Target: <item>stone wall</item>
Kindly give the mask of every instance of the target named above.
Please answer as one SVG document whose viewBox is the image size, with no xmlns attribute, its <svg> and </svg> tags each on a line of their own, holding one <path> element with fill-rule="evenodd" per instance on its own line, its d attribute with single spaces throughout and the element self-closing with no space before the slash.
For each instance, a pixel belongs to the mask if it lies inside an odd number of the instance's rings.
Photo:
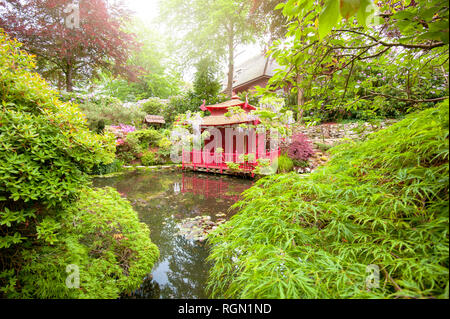
<svg viewBox="0 0 450 319">
<path fill-rule="evenodd" d="M 377 124 L 363 123 L 348 123 L 344 124 L 328 123 L 315 126 L 299 126 L 293 129 L 296 132 L 300 132 L 308 136 L 311 141 L 315 143 L 319 143 L 329 145 L 334 145 L 345 139 L 350 139 L 354 140 L 362 138 L 368 134 L 386 127 L 396 122 L 395 120 L 385 120 Z"/>
</svg>

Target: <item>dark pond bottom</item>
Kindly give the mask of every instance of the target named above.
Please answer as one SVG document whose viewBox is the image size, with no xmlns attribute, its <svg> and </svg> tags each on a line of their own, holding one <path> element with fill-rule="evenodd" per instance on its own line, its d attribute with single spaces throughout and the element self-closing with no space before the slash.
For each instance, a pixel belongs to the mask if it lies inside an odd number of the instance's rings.
<svg viewBox="0 0 450 319">
<path fill-rule="evenodd" d="M 160 251 L 160 259 L 154 266 L 152 273 L 145 279 L 140 288 L 132 294 L 122 298 L 184 298 L 188 299 L 207 298 L 206 283 L 210 266 L 206 260 L 209 253 L 208 246 L 197 236 L 191 236 L 180 230 L 192 227 L 192 220 L 205 220 L 212 225 L 222 219 L 228 219 L 235 213 L 229 209 L 238 199 L 242 192 L 252 186 L 252 181 L 233 177 L 181 172 L 140 172 L 136 171 L 115 177 L 94 179 L 94 187 L 114 187 L 130 201 L 139 215 L 140 220 L 148 225 L 151 231 L 151 239 L 158 247 Z"/>
</svg>

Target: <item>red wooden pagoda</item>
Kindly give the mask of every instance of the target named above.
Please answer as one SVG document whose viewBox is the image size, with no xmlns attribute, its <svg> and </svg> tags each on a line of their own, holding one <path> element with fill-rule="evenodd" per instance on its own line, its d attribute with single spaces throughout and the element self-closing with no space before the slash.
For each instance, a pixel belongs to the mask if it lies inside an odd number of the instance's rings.
<svg viewBox="0 0 450 319">
<path fill-rule="evenodd" d="M 246 101 L 241 101 L 239 97 L 234 95 L 231 100 L 218 104 L 206 106 L 202 105 L 201 110 L 208 111 L 212 114 L 203 118 L 200 127 L 201 133 L 208 130 L 210 137 L 204 141 L 204 146 L 200 149 L 188 151 L 183 150 L 182 159 L 182 165 L 183 169 L 189 168 L 194 170 L 213 171 L 223 173 L 229 173 L 237 170 L 235 168 L 231 169 L 227 163 L 235 163 L 239 164 L 239 168 L 238 172 L 249 173 L 253 176 L 253 172 L 257 164 L 257 160 L 262 158 L 273 160 L 279 156 L 280 152 L 279 148 L 272 150 L 270 149 L 266 132 L 260 133 L 255 128 L 242 128 L 242 125 L 258 125 L 260 122 L 258 118 L 249 112 L 257 109 Z M 244 112 L 229 112 L 231 107 L 240 107 Z"/>
</svg>

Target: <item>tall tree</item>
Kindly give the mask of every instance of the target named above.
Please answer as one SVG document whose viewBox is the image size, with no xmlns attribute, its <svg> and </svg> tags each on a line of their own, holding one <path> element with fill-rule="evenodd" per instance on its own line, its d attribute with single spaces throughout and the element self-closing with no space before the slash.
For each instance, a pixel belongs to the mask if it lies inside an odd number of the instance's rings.
<svg viewBox="0 0 450 319">
<path fill-rule="evenodd" d="M 125 74 L 132 78 L 137 70 L 125 66 L 131 51 L 137 48 L 137 43 L 134 36 L 122 30 L 122 25 L 128 19 L 129 14 L 121 1 L 110 2 L 106 0 L 81 0 L 77 2 L 69 0 L 8 0 L 0 3 L 0 27 L 25 45 L 25 49 L 37 56 L 39 70 L 52 79 L 64 77 L 67 92 L 73 90 L 74 80 L 90 78 L 100 69 L 109 70 L 117 74 Z"/>
<path fill-rule="evenodd" d="M 177 32 L 180 40 L 180 48 L 186 54 L 182 55 L 192 63 L 197 63 L 203 56 L 210 56 L 221 61 L 226 60 L 228 65 L 227 86 L 226 91 L 228 96 L 232 95 L 234 73 L 236 53 L 236 49 L 238 45 L 253 42 L 258 31 L 253 24 L 249 24 L 249 16 L 252 3 L 244 0 L 169 0 L 161 2 L 162 16 L 163 20 L 169 25 L 171 29 Z"/>
<path fill-rule="evenodd" d="M 220 91 L 221 85 L 217 77 L 218 72 L 217 67 L 215 61 L 209 58 L 203 58 L 196 64 L 197 71 L 195 75 L 194 84 L 194 92 L 196 96 L 202 100 L 205 100 L 207 104 L 209 104 L 216 100 L 217 96 Z"/>
<path fill-rule="evenodd" d="M 175 70 L 175 63 L 171 61 L 171 57 L 167 47 L 169 42 L 164 37 L 156 28 L 151 28 L 138 19 L 134 19 L 131 24 L 126 26 L 125 30 L 137 36 L 141 45 L 140 50 L 133 52 L 128 62 L 129 65 L 140 71 L 136 79 L 130 80 L 123 76 L 115 77 L 109 73 L 101 80 L 101 85 L 108 94 L 117 97 L 123 101 L 133 101 L 145 99 L 152 97 L 157 97 L 165 99 L 178 94 L 182 84 L 180 75 Z"/>
<path fill-rule="evenodd" d="M 264 37 L 268 42 L 269 46 L 274 40 L 278 39 L 283 38 L 287 31 L 288 19 L 283 15 L 281 10 L 274 10 L 279 4 L 288 2 L 285 0 L 252 0 L 252 7 L 250 10 L 251 15 L 250 18 L 250 22 L 257 25 L 256 28 L 260 29 L 265 31 L 266 36 Z"/>
</svg>

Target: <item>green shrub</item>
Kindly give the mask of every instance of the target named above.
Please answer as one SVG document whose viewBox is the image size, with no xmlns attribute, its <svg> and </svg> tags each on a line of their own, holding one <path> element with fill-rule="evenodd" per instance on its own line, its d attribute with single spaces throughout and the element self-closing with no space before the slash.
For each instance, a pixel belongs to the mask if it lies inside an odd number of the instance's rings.
<svg viewBox="0 0 450 319">
<path fill-rule="evenodd" d="M 86 189 L 81 192 L 79 200 L 70 207 L 57 221 L 58 231 L 54 233 L 55 239 L 52 246 L 46 245 L 32 248 L 23 252 L 24 266 L 15 278 L 22 284 L 22 289 L 17 292 L 11 292 L 6 295 L 12 298 L 102 298 L 115 299 L 119 297 L 122 292 L 130 292 L 137 288 L 152 268 L 159 255 L 158 248 L 151 242 L 148 227 L 139 222 L 137 215 L 127 200 L 121 198 L 117 191 L 111 188 L 94 190 Z M 79 289 L 70 289 L 66 287 L 66 279 L 68 275 L 65 268 L 69 265 L 75 265 L 79 268 L 80 280 Z"/>
<path fill-rule="evenodd" d="M 142 108 L 147 114 L 154 115 L 164 115 L 164 111 L 166 107 L 166 104 L 161 101 L 161 99 L 157 98 L 151 98 L 146 101 L 146 102 L 142 104 Z"/>
<path fill-rule="evenodd" d="M 162 138 L 162 136 L 160 132 L 156 130 L 152 129 L 145 129 L 143 130 L 139 130 L 132 132 L 127 135 L 126 140 L 130 145 L 132 149 L 136 148 L 136 152 L 141 152 L 149 148 L 149 146 L 156 146 Z"/>
<path fill-rule="evenodd" d="M 323 152 L 326 152 L 333 147 L 332 145 L 324 144 L 325 143 L 314 142 L 314 144 L 316 147 L 317 148 Z"/>
<path fill-rule="evenodd" d="M 28 70 L 34 68 L 34 62 L 28 54 L 19 50 L 20 44 L 7 39 L 0 29 L 0 100 L 2 104 L 0 112 L 0 209 L 8 205 L 15 208 L 33 206 L 33 202 L 39 202 L 46 206 L 56 206 L 62 201 L 73 198 L 77 195 L 80 187 L 88 183 L 88 178 L 84 173 L 89 172 L 94 165 L 103 163 L 108 164 L 113 161 L 115 148 L 114 137 L 110 134 L 100 135 L 92 134 L 88 129 L 82 114 L 76 106 L 58 101 L 57 92 L 52 90 L 42 78 Z"/>
<path fill-rule="evenodd" d="M 163 137 L 158 141 L 157 146 L 159 147 L 158 151 L 158 155 L 159 155 L 163 158 L 169 158 L 171 153 L 172 147 L 172 142 L 167 137 Z"/>
<path fill-rule="evenodd" d="M 305 168 L 309 166 L 309 162 L 304 160 L 293 160 L 293 164 L 296 168 L 297 167 Z"/>
<path fill-rule="evenodd" d="M 233 171 L 239 171 L 240 169 L 240 165 L 239 163 L 231 162 L 226 162 L 227 168 Z"/>
<path fill-rule="evenodd" d="M 294 166 L 294 162 L 288 156 L 283 154 L 284 155 L 279 156 L 278 159 L 278 172 L 281 173 L 287 173 L 293 170 Z"/>
<path fill-rule="evenodd" d="M 115 125 L 122 124 L 133 125 L 138 127 L 143 125 L 142 124 L 146 114 L 137 104 L 131 104 L 126 108 L 119 100 L 112 100 L 105 98 L 95 102 L 87 101 L 83 103 L 78 103 L 79 107 L 85 115 L 88 122 L 89 128 L 93 131 L 97 131 L 99 126 L 99 122 L 103 122 L 104 125 Z"/>
<path fill-rule="evenodd" d="M 95 200 L 83 197 L 90 182 L 88 174 L 95 167 L 112 163 L 114 159 L 115 140 L 112 134 L 97 135 L 89 131 L 85 118 L 78 108 L 70 103 L 63 103 L 58 98 L 58 94 L 38 75 L 29 71 L 36 68 L 32 57 L 20 49 L 20 43 L 9 40 L 0 28 L 0 231 L 0 298 L 4 296 L 18 298 L 31 297 L 44 298 L 51 297 L 116 296 L 117 291 L 137 282 L 137 277 L 142 275 L 141 263 L 149 264 L 150 257 L 130 246 L 130 250 L 122 249 L 121 245 L 112 246 L 98 233 L 89 228 L 94 226 L 103 229 L 116 225 L 116 218 L 122 210 L 108 212 L 116 205 L 125 209 L 125 205 L 117 195 L 111 194 L 103 209 L 100 196 L 95 197 L 95 193 L 89 193 Z M 83 266 L 82 280 L 87 280 L 91 283 L 85 286 L 83 291 L 69 293 L 60 289 L 64 282 L 60 281 L 68 261 Z M 139 249 L 151 246 L 141 239 L 149 234 L 143 227 L 136 228 L 136 216 L 130 212 L 119 220 L 124 235 L 140 237 Z M 120 276 L 117 272 L 125 260 L 130 265 L 129 280 Z M 105 245 L 112 248 L 105 250 L 107 255 L 92 256 L 94 245 Z M 76 217 L 84 200 L 88 203 L 80 217 Z M 105 294 L 93 285 L 109 287 Z M 113 273 L 118 281 L 114 283 L 108 275 Z M 79 237 L 89 232 L 90 239 Z M 89 222 L 94 216 L 98 219 L 96 223 Z M 135 263 L 139 270 L 130 270 Z M 77 205 L 72 204 L 80 197 Z"/>
<path fill-rule="evenodd" d="M 98 164 L 93 167 L 90 173 L 92 175 L 104 175 L 118 172 L 122 170 L 124 163 L 123 161 L 116 159 L 111 163 L 109 164 Z"/>
<path fill-rule="evenodd" d="M 240 211 L 228 222 L 218 228 L 209 238 L 212 249 L 210 259 L 215 263 L 210 273 L 209 284 L 213 297 L 238 298 L 448 298 L 449 284 L 449 114 L 448 100 L 438 107 L 410 115 L 402 121 L 368 136 L 366 141 L 340 145 L 332 149 L 333 158 L 326 166 L 307 176 L 301 176 L 295 173 L 265 177 L 244 193 L 244 199 L 235 205 Z M 365 286 L 371 272 L 367 272 L 369 264 L 379 268 L 379 286 Z"/>
<path fill-rule="evenodd" d="M 151 166 L 161 164 L 161 161 L 157 153 L 155 152 L 149 151 L 145 151 L 141 159 L 142 164 L 145 166 Z"/>
</svg>

